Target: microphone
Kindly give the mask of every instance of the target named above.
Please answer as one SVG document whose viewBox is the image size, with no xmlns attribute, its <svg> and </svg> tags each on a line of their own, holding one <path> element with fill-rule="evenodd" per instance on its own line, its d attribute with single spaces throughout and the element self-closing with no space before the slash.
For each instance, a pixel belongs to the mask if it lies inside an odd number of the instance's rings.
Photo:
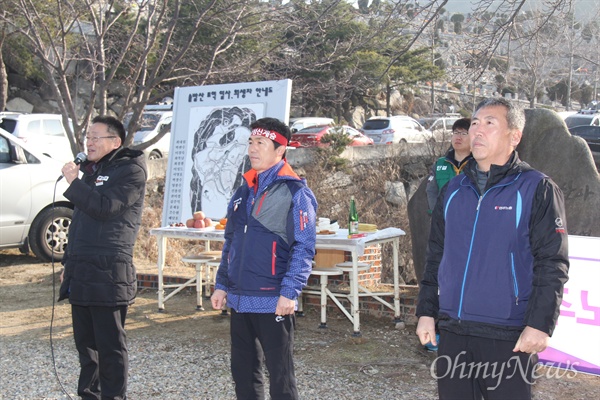
<svg viewBox="0 0 600 400">
<path fill-rule="evenodd" d="M 73 162 L 76 164 L 74 165 L 78 165 L 87 160 L 87 156 L 85 153 L 81 152 L 77 154 Z M 57 180 L 57 182 L 61 180 L 64 176 L 65 175 L 61 175 Z"/>
</svg>

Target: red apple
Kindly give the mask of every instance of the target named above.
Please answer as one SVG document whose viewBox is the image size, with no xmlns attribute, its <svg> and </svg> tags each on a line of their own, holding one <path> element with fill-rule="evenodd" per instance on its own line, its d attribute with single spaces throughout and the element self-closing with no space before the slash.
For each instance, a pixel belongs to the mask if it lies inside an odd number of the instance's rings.
<svg viewBox="0 0 600 400">
<path fill-rule="evenodd" d="M 193 214 L 193 218 L 196 220 L 204 220 L 204 219 L 206 216 L 204 212 L 202 211 L 198 211 Z"/>
<path fill-rule="evenodd" d="M 212 220 L 210 218 L 206 217 L 207 218 L 204 218 L 205 227 L 208 227 L 212 226 Z"/>
<path fill-rule="evenodd" d="M 194 228 L 205 228 L 205 225 L 204 220 L 195 220 L 194 224 Z"/>
<path fill-rule="evenodd" d="M 191 228 L 195 227 L 194 226 L 195 221 L 192 217 L 191 219 L 186 220 L 186 227 Z"/>
</svg>

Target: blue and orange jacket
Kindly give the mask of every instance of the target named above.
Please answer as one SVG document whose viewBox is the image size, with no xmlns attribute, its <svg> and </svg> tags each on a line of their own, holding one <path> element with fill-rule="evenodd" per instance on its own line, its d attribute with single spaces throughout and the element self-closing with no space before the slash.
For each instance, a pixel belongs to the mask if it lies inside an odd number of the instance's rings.
<svg viewBox="0 0 600 400">
<path fill-rule="evenodd" d="M 228 221 L 226 228 L 222 260 L 217 277 L 217 288 L 228 292 L 228 305 L 236 307 L 232 298 L 239 296 L 264 297 L 277 297 L 281 295 L 290 299 L 297 299 L 311 272 L 312 262 L 315 252 L 317 202 L 311 190 L 307 187 L 304 179 L 299 178 L 286 161 L 282 161 L 270 169 L 258 175 L 253 168 L 245 174 L 245 184 L 240 187 L 233 196 L 228 207 Z M 242 312 L 253 312 L 253 310 L 246 310 Z"/>
</svg>

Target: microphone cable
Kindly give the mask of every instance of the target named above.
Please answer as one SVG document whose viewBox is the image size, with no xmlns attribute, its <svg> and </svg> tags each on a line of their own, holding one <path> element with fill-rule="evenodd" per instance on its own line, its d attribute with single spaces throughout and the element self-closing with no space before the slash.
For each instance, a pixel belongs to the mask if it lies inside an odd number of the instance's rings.
<svg viewBox="0 0 600 400">
<path fill-rule="evenodd" d="M 57 370 L 53 337 L 53 327 L 55 314 L 56 298 L 56 274 L 55 270 L 54 245 L 52 245 L 51 248 L 52 281 L 52 299 L 51 316 L 49 333 L 49 337 L 51 356 L 51 360 L 54 374 L 61 390 L 70 400 L 74 400 L 67 391 L 63 385 Z M 54 224 L 55 210 L 55 204 L 57 187 L 60 180 L 60 178 L 55 182 L 53 194 L 51 213 L 51 224 Z"/>
</svg>

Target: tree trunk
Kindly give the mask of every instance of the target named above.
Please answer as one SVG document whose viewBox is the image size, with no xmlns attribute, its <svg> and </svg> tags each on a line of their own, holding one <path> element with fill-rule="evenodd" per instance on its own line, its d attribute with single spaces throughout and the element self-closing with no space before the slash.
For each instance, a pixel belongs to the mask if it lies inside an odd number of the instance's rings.
<svg viewBox="0 0 600 400">
<path fill-rule="evenodd" d="M 6 110 L 6 106 L 8 97 L 8 80 L 7 76 L 6 67 L 3 59 L 2 50 L 5 37 L 4 31 L 0 36 L 0 111 Z"/>
</svg>

